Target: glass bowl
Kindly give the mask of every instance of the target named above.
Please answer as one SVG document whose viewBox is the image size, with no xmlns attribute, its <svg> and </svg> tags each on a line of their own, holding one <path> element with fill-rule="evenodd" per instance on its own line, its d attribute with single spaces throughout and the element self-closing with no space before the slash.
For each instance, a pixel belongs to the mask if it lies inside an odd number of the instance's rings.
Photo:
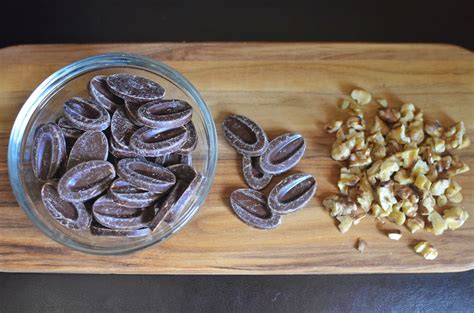
<svg viewBox="0 0 474 313">
<path fill-rule="evenodd" d="M 194 86 L 185 78 L 175 70 L 155 60 L 141 56 L 122 53 L 112 53 L 94 56 L 75 62 L 57 71 L 41 83 L 27 100 L 19 112 L 12 129 L 8 149 L 8 167 L 10 180 L 14 193 L 19 204 L 36 226 L 50 238 L 64 245 L 87 253 L 109 255 L 131 253 L 162 241 L 178 231 L 191 219 L 203 203 L 209 192 L 214 176 L 217 158 L 217 138 L 215 126 L 212 116 L 206 104 Z M 59 224 L 48 212 L 41 201 L 40 191 L 42 184 L 33 174 L 30 157 L 34 132 L 39 125 L 56 120 L 62 114 L 64 101 L 75 96 L 88 97 L 87 84 L 92 77 L 98 75 L 107 75 L 114 73 L 129 73 L 145 77 L 157 82 L 166 89 L 166 98 L 173 98 L 185 100 L 193 107 L 193 119 L 199 140 L 197 147 L 193 154 L 193 165 L 205 178 L 172 225 L 163 224 L 149 236 L 139 238 L 95 236 L 86 231 L 70 230 Z"/>
</svg>

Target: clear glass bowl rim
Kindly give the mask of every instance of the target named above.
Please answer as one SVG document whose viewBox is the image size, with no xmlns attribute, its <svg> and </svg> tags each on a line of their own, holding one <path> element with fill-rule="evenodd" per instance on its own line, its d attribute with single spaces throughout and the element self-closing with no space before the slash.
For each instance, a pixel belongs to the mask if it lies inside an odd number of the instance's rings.
<svg viewBox="0 0 474 313">
<path fill-rule="evenodd" d="M 161 242 L 177 232 L 190 221 L 207 197 L 211 188 L 216 168 L 218 148 L 217 143 L 217 133 L 213 118 L 206 103 L 197 90 L 184 76 L 172 68 L 156 60 L 139 55 L 119 52 L 96 55 L 76 61 L 56 71 L 43 81 L 32 93 L 23 105 L 16 118 L 11 131 L 8 148 L 8 168 L 10 183 L 15 196 L 18 203 L 32 222 L 48 237 L 61 244 L 82 252 L 99 255 L 118 255 L 131 253 Z M 169 78 L 179 85 L 196 103 L 202 114 L 205 126 L 205 131 L 208 138 L 208 168 L 205 183 L 194 206 L 163 236 L 141 245 L 124 248 L 94 249 L 66 237 L 58 238 L 51 229 L 37 218 L 34 209 L 29 206 L 21 181 L 20 165 L 22 161 L 21 150 L 25 130 L 32 116 L 39 105 L 59 88 L 78 76 L 95 70 L 111 68 L 116 67 L 132 68 L 146 71 Z"/>
</svg>

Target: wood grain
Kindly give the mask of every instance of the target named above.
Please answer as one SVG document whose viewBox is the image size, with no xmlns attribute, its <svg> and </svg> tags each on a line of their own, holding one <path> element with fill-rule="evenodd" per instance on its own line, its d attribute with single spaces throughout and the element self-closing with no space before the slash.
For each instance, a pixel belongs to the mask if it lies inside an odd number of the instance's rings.
<svg viewBox="0 0 474 313">
<path fill-rule="evenodd" d="M 356 85 L 365 88 L 375 95 L 387 97 L 395 106 L 409 100 L 424 110 L 429 118 L 438 118 L 447 123 L 464 119 L 469 135 L 473 140 L 474 110 L 474 56 L 469 51 L 450 45 L 373 44 L 253 43 L 164 44 L 53 45 L 15 46 L 0 50 L 0 198 L 0 271 L 20 272 L 125 273 L 145 273 L 279 274 L 324 273 L 429 272 L 463 271 L 474 268 L 474 170 L 460 177 L 464 198 L 463 205 L 472 216 L 463 228 L 438 238 L 422 231 L 413 236 L 406 231 L 400 242 L 391 241 L 378 229 L 372 218 L 367 219 L 343 236 L 339 233 L 333 221 L 320 205 L 323 197 L 336 190 L 338 163 L 328 157 L 332 139 L 321 130 L 325 122 L 343 114 L 335 104 Z M 7 147 L 10 128 L 22 104 L 35 87 L 52 72 L 75 60 L 95 54 L 114 51 L 134 52 L 164 61 L 184 74 L 201 92 L 211 110 L 218 125 L 229 112 L 247 115 L 261 124 L 272 138 L 284 131 L 299 131 L 308 139 L 308 151 L 296 170 L 314 173 L 320 185 L 315 198 L 302 212 L 285 217 L 281 227 L 272 231 L 261 231 L 248 227 L 234 216 L 228 206 L 228 196 L 233 189 L 244 186 L 240 173 L 238 156 L 224 141 L 219 127 L 219 160 L 215 181 L 206 202 L 186 228 L 162 244 L 128 256 L 91 256 L 65 248 L 52 241 L 36 229 L 17 205 L 9 185 L 7 170 Z M 439 249 L 441 255 L 434 261 L 428 262 L 413 253 L 410 245 L 420 239 L 427 239 Z M 474 169 L 474 147 L 457 153 Z M 369 243 L 365 254 L 359 254 L 354 247 L 359 236 Z"/>
</svg>

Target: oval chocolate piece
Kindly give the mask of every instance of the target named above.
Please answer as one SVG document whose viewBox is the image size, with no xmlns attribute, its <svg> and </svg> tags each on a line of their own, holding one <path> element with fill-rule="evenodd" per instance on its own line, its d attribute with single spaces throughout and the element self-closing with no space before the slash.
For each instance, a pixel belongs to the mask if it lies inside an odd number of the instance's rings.
<svg viewBox="0 0 474 313">
<path fill-rule="evenodd" d="M 118 159 L 125 158 L 131 158 L 140 157 L 140 154 L 133 150 L 129 147 L 123 147 L 116 143 L 112 136 L 110 143 L 110 153 L 116 158 L 120 158 Z"/>
<path fill-rule="evenodd" d="M 71 202 L 76 202 L 85 201 L 99 195 L 107 189 L 115 177 L 115 170 L 113 165 L 106 161 L 93 160 L 81 163 L 70 169 L 60 178 L 58 185 L 58 192 L 62 199 Z"/>
<path fill-rule="evenodd" d="M 253 227 L 261 229 L 272 229 L 278 227 L 281 223 L 281 216 L 273 213 L 268 207 L 265 195 L 258 191 L 251 189 L 239 189 L 232 192 L 230 196 L 230 202 L 234 212 L 243 222 Z"/>
<path fill-rule="evenodd" d="M 104 130 L 109 127 L 110 121 L 110 116 L 107 110 L 98 104 L 88 100 L 83 99 L 78 97 L 73 98 L 68 100 L 64 103 L 64 115 L 71 125 L 76 128 L 82 130 L 86 131 L 91 130 L 100 131 Z"/>
<path fill-rule="evenodd" d="M 269 208 L 274 212 L 281 215 L 285 214 L 292 213 L 304 207 L 311 199 L 314 195 L 317 188 L 317 183 L 315 179 L 312 175 L 304 173 L 296 173 L 298 174 L 291 175 L 285 178 L 276 185 L 269 194 L 268 203 Z"/>
<path fill-rule="evenodd" d="M 192 164 L 192 154 L 190 153 L 170 153 L 172 154 L 167 154 L 162 156 L 156 157 L 155 162 L 156 163 L 166 167 L 173 165 L 180 164 L 185 164 L 191 166 Z"/>
<path fill-rule="evenodd" d="M 137 126 L 145 126 L 138 119 L 138 112 L 139 108 L 143 105 L 142 103 L 129 101 L 125 101 L 124 108 L 125 108 L 125 112 L 127 116 L 132 123 Z"/>
<path fill-rule="evenodd" d="M 108 154 L 108 142 L 106 136 L 102 132 L 92 131 L 87 131 L 82 136 L 77 139 L 70 152 L 68 161 L 67 166 L 67 170 L 79 164 L 87 161 L 96 160 L 107 160 Z"/>
<path fill-rule="evenodd" d="M 163 201 L 159 203 L 158 211 L 150 224 L 150 228 L 153 230 L 157 228 L 163 221 L 169 224 L 173 223 L 179 214 L 184 208 L 187 203 L 199 186 L 203 179 L 203 178 L 193 167 L 182 164 L 174 165 L 167 168 L 175 175 L 177 182 Z"/>
<path fill-rule="evenodd" d="M 116 95 L 124 99 L 139 102 L 146 102 L 160 99 L 164 97 L 165 91 L 159 84 L 151 80 L 131 74 L 125 74 L 122 73 L 118 74 L 109 75 L 106 80 L 110 90 Z"/>
<path fill-rule="evenodd" d="M 186 128 L 187 133 L 187 137 L 185 142 L 182 147 L 181 147 L 179 152 L 182 153 L 191 152 L 195 150 L 197 145 L 198 139 L 196 130 L 194 125 L 192 121 L 183 126 Z"/>
<path fill-rule="evenodd" d="M 244 179 L 249 187 L 256 190 L 260 190 L 264 188 L 272 181 L 273 175 L 263 172 L 260 166 L 260 157 L 252 157 L 243 155 L 242 160 L 242 167 Z"/>
<path fill-rule="evenodd" d="M 289 170 L 297 164 L 303 156 L 305 151 L 306 146 L 305 141 L 302 135 L 298 133 L 287 133 L 276 138 L 271 141 L 267 149 L 260 158 L 260 165 L 262 170 L 267 173 L 275 175 L 280 174 Z"/>
<path fill-rule="evenodd" d="M 142 208 L 150 206 L 154 202 L 160 197 L 160 194 L 155 193 L 138 188 L 132 185 L 125 180 L 121 179 L 117 179 L 110 185 L 110 194 L 114 201 L 126 207 L 133 208 Z"/>
<path fill-rule="evenodd" d="M 55 123 L 49 123 L 39 126 L 35 133 L 31 154 L 32 169 L 35 176 L 41 180 L 46 180 L 52 178 L 65 160 L 67 152 L 66 151 L 66 144 L 64 136 L 60 128 Z"/>
<path fill-rule="evenodd" d="M 88 88 L 90 96 L 100 105 L 109 111 L 115 111 L 119 105 L 123 104 L 123 99 L 118 97 L 110 91 L 106 82 L 106 76 L 100 75 L 92 78 L 89 83 Z"/>
<path fill-rule="evenodd" d="M 50 214 L 62 225 L 68 228 L 78 230 L 84 230 L 89 228 L 92 220 L 91 216 L 82 202 L 67 202 L 60 198 L 55 184 L 51 183 L 45 183 L 42 188 L 41 191 L 42 202 Z"/>
<path fill-rule="evenodd" d="M 164 193 L 173 187 L 176 182 L 175 175 L 168 169 L 158 164 L 141 159 L 135 158 L 131 158 L 129 159 L 123 159 L 118 162 L 117 167 L 117 171 L 119 176 L 134 186 L 138 188 L 157 193 Z"/>
<path fill-rule="evenodd" d="M 251 156 L 259 156 L 266 150 L 268 143 L 268 137 L 261 127 L 247 117 L 240 115 L 232 115 L 225 118 L 222 125 L 225 137 L 229 144 L 234 147 L 238 153 Z"/>
<path fill-rule="evenodd" d="M 65 137 L 65 138 L 76 139 L 80 137 L 84 132 L 84 131 L 78 129 L 71 125 L 69 121 L 66 118 L 62 117 L 58 119 L 57 124 L 61 129 Z"/>
<path fill-rule="evenodd" d="M 90 228 L 91 234 L 96 236 L 117 237 L 130 237 L 128 238 L 144 237 L 150 235 L 152 231 L 148 227 L 136 229 L 129 229 L 131 230 L 123 229 L 112 229 L 104 227 L 99 224 L 92 224 Z"/>
<path fill-rule="evenodd" d="M 130 147 L 141 155 L 147 157 L 154 157 L 176 152 L 182 147 L 186 140 L 187 136 L 186 127 L 181 127 L 163 131 L 156 129 L 146 127 L 142 127 L 133 134 L 130 140 Z"/>
<path fill-rule="evenodd" d="M 164 130 L 176 128 L 186 125 L 191 119 L 193 111 L 192 107 L 187 102 L 180 100 L 170 99 L 172 100 L 161 100 L 148 102 L 140 107 L 137 112 L 137 119 L 144 125 L 153 128 Z"/>
<path fill-rule="evenodd" d="M 125 149 L 130 146 L 130 139 L 133 133 L 139 128 L 133 124 L 127 117 L 125 113 L 122 108 L 118 108 L 114 113 L 111 120 L 111 136 L 114 140 L 117 145 Z"/>
<path fill-rule="evenodd" d="M 115 229 L 139 229 L 139 228 L 147 227 L 153 216 L 153 210 L 151 207 L 145 208 L 129 208 L 121 205 L 113 200 L 109 195 L 105 195 L 96 200 L 93 205 L 92 212 L 95 219 L 98 223 L 108 228 Z"/>
</svg>

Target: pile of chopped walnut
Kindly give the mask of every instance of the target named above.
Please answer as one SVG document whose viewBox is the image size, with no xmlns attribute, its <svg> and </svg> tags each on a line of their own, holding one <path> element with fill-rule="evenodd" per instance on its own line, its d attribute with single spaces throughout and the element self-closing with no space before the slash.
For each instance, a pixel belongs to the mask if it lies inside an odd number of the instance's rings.
<svg viewBox="0 0 474 313">
<path fill-rule="evenodd" d="M 369 104 L 373 98 L 368 91 L 357 89 L 352 91 L 350 100 L 346 98 L 339 107 L 348 111 L 350 115 L 346 121 L 334 121 L 325 127 L 326 131 L 336 135 L 336 140 L 332 145 L 331 156 L 334 160 L 344 162 L 338 183 L 340 194 L 330 196 L 323 201 L 323 205 L 339 222 L 338 228 L 343 233 L 370 213 L 378 218 L 387 218 L 398 225 L 404 225 L 413 233 L 423 228 L 439 236 L 447 229 L 454 230 L 462 226 L 468 217 L 468 213 L 456 205 L 462 201 L 461 187 L 455 180 L 455 176 L 467 172 L 470 168 L 458 157 L 451 154 L 452 150 L 465 148 L 471 144 L 462 121 L 448 128 L 443 127 L 439 121 L 425 121 L 424 116 L 412 103 L 403 104 L 400 109 L 389 107 L 386 99 L 376 99 L 380 107 L 370 128 L 364 117 L 362 106 Z"/>
</svg>

